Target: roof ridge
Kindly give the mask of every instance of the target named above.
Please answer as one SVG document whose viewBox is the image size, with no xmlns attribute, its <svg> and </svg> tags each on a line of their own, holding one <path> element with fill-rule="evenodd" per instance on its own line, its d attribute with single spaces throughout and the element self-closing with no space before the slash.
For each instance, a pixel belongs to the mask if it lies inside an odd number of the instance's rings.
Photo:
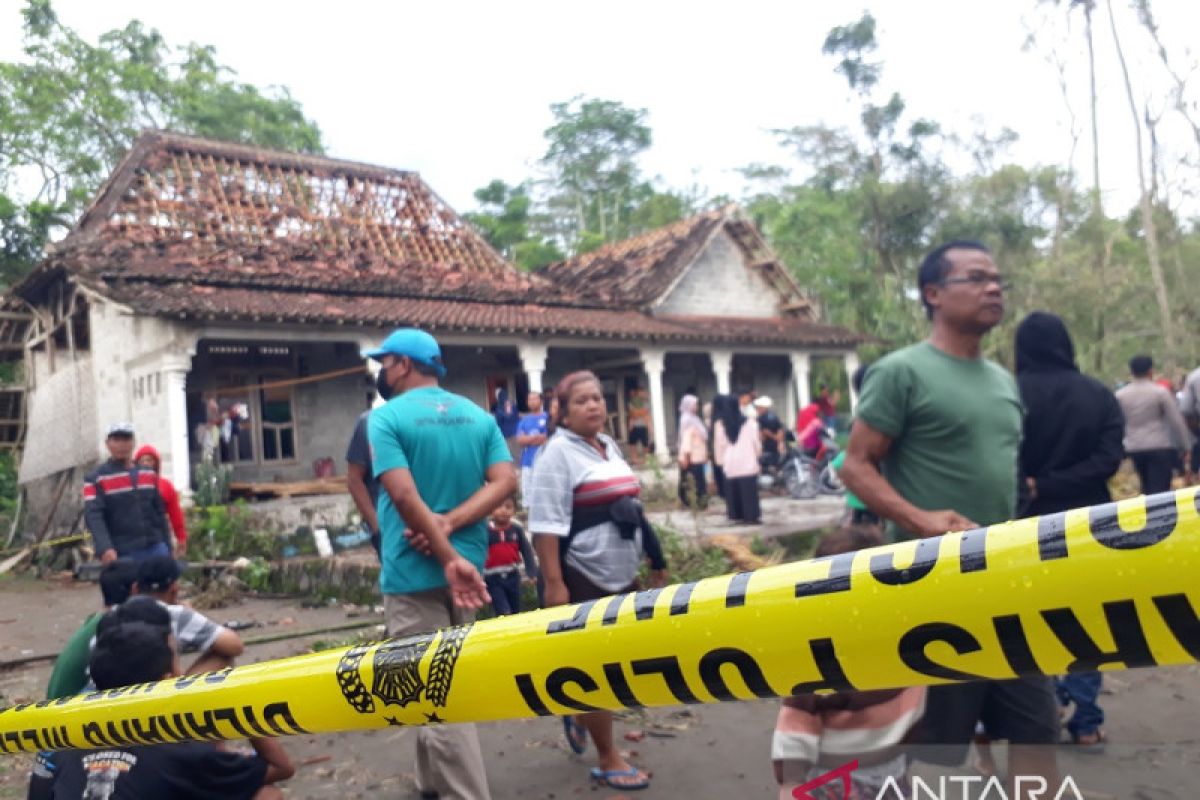
<svg viewBox="0 0 1200 800">
<path fill-rule="evenodd" d="M 381 177 L 395 176 L 402 177 L 419 175 L 416 171 L 393 168 L 347 159 L 336 158 L 322 154 L 309 153 L 300 151 L 278 150 L 245 143 L 228 141 L 168 130 L 147 130 L 140 135 L 135 143 L 144 139 L 149 143 L 162 145 L 168 148 L 197 151 L 216 156 L 230 157 L 272 165 L 337 169 Z"/>
<path fill-rule="evenodd" d="M 568 296 L 539 294 L 534 300 L 529 298 L 529 289 L 555 289 L 543 280 L 537 280 L 542 286 L 516 285 L 507 286 L 481 282 L 477 285 L 473 282 L 450 286 L 414 286 L 393 281 L 388 283 L 359 280 L 299 280 L 285 281 L 274 275 L 236 274 L 228 275 L 184 274 L 172 275 L 153 272 L 95 270 L 84 277 L 100 280 L 106 285 L 143 284 L 165 287 L 175 285 L 200 286 L 216 289 L 270 290 L 282 294 L 304 294 L 313 292 L 344 297 L 375 298 L 402 298 L 468 302 L 498 302 L 508 304 L 521 302 L 546 307 L 591 310 L 616 310 L 611 307 Z"/>
<path fill-rule="evenodd" d="M 695 214 L 621 240 L 606 243 L 595 249 L 563 260 L 547 266 L 545 269 L 551 269 L 557 266 L 591 258 L 593 259 L 619 249 L 633 249 L 634 244 L 644 244 L 665 236 L 668 231 L 690 229 L 702 223 L 717 219 L 727 219 L 731 208 L 736 208 L 736 204 L 731 203 L 716 209 L 712 209 Z"/>
</svg>

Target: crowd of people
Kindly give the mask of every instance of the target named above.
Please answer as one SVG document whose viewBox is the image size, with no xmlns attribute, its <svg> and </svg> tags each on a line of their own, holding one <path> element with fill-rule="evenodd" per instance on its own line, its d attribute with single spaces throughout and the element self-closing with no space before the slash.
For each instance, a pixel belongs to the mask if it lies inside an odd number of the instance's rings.
<svg viewBox="0 0 1200 800">
<path fill-rule="evenodd" d="M 378 406 L 359 417 L 346 451 L 349 489 L 380 560 L 387 634 L 396 637 L 469 622 L 486 602 L 500 615 L 518 613 L 533 602 L 545 608 L 636 590 L 644 567 L 651 587 L 667 583 L 667 563 L 640 501 L 641 483 L 632 465 L 651 444 L 649 404 L 640 394 L 630 405 L 629 455 L 606 431 L 610 418 L 601 381 L 592 372 L 576 371 L 559 380 L 544 412 L 541 392 L 529 392 L 524 416 L 504 389 L 490 411 L 439 385 L 446 372 L 438 342 L 424 330 L 400 329 L 364 355 L 378 363 Z M 845 450 L 834 463 L 848 490 L 846 523 L 820 539 L 816 555 L 827 556 L 1109 501 L 1108 481 L 1128 455 L 1147 494 L 1168 489 L 1174 472 L 1190 473 L 1197 464 L 1192 436 L 1200 419 L 1200 369 L 1185 378 L 1178 395 L 1155 382 L 1149 356 L 1131 360 L 1131 381 L 1116 392 L 1079 372 L 1069 332 L 1053 313 L 1033 313 L 1017 327 L 1015 376 L 982 355 L 984 337 L 1003 319 L 1006 282 L 984 245 L 957 240 L 932 251 L 921 265 L 917 284 L 930 324 L 930 336 L 856 371 L 851 386 L 860 399 Z M 887 691 L 802 695 L 783 700 L 771 746 L 780 794 L 856 757 L 852 797 L 873 797 L 886 780 L 906 777 L 913 745 L 933 745 L 920 758 L 961 764 L 974 741 L 979 771 L 995 773 L 988 741 L 1009 742 L 1009 773 L 1056 779 L 1061 707 L 1074 706 L 1065 726 L 1071 742 L 1091 751 L 1104 747 L 1099 673 L 1078 673 L 1059 680 L 1035 677 Z M 122 422 L 107 431 L 108 460 L 86 477 L 85 516 L 101 563 L 103 610 L 88 617 L 63 650 L 47 689 L 49 698 L 180 675 L 180 654 L 197 653 L 189 673 L 228 667 L 243 650 L 239 637 L 178 601 L 178 584 L 187 535 L 175 488 L 161 475 L 158 454 L 151 446 L 134 451 L 134 427 Z M 681 504 L 702 509 L 716 489 L 732 522 L 761 523 L 759 475 L 777 467 L 793 443 L 815 458 L 836 424 L 838 394 L 823 386 L 789 429 L 773 410 L 773 400 L 747 389 L 714 397 L 707 405 L 691 390 L 680 399 L 676 443 Z M 238 754 L 210 742 L 40 755 L 31 782 L 30 797 L 272 797 L 293 768 L 284 748 L 269 739 L 255 739 L 252 754 Z M 487 770 L 473 724 L 418 728 L 414 775 L 423 798 L 488 799 Z M 609 711 L 563 716 L 563 736 L 574 753 L 596 752 L 590 778 L 616 791 L 645 789 L 652 779 L 617 748 Z"/>
</svg>

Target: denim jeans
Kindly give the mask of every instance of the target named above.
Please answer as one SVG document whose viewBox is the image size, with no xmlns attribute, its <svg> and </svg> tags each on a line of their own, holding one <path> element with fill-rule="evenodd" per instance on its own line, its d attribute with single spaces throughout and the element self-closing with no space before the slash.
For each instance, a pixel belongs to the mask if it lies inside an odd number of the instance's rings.
<svg viewBox="0 0 1200 800">
<path fill-rule="evenodd" d="M 153 545 L 125 552 L 118 550 L 118 555 L 122 558 L 130 559 L 136 561 L 142 561 L 157 556 L 167 556 L 171 555 L 170 551 L 166 543 L 159 542 Z"/>
<path fill-rule="evenodd" d="M 1102 675 L 1098 671 L 1072 674 L 1055 679 L 1056 691 L 1060 702 L 1064 707 L 1069 703 L 1074 703 L 1075 707 L 1074 713 L 1067 723 L 1067 728 L 1073 737 L 1094 734 L 1104 722 L 1105 716 L 1097 702 L 1102 682 Z"/>
<path fill-rule="evenodd" d="M 485 576 L 485 582 L 492 601 L 493 608 L 497 616 L 520 613 L 520 587 L 521 579 L 519 570 L 515 568 L 508 572 L 500 574 L 493 574 Z"/>
</svg>

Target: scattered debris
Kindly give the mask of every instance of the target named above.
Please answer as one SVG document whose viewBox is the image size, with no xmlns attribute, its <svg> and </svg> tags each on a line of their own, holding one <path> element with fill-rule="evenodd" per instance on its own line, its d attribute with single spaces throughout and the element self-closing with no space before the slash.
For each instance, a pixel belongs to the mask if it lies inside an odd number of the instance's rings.
<svg viewBox="0 0 1200 800">
<path fill-rule="evenodd" d="M 336 476 L 331 478 L 293 482 L 266 482 L 262 483 L 234 482 L 229 486 L 231 498 L 286 498 L 304 496 L 331 494 L 343 494 L 348 492 L 346 476 Z"/>
<path fill-rule="evenodd" d="M 261 623 L 253 620 L 246 621 L 240 620 L 230 620 L 225 623 L 226 628 L 233 631 L 239 631 L 257 627 L 261 627 Z"/>
<path fill-rule="evenodd" d="M 631 742 L 640 742 L 645 738 L 646 732 L 642 730 L 633 730 L 625 732 L 624 739 Z"/>
</svg>

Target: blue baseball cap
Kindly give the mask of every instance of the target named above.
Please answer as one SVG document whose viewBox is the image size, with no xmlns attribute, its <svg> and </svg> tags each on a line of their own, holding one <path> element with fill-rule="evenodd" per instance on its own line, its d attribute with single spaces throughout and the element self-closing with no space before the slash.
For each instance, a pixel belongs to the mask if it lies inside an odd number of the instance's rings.
<svg viewBox="0 0 1200 800">
<path fill-rule="evenodd" d="M 444 377 L 446 373 L 439 344 L 433 336 L 426 332 L 415 328 L 404 328 L 393 331 L 378 348 L 362 352 L 363 357 L 378 360 L 387 355 L 407 357 L 417 362 L 435 369 L 439 377 Z"/>
</svg>

